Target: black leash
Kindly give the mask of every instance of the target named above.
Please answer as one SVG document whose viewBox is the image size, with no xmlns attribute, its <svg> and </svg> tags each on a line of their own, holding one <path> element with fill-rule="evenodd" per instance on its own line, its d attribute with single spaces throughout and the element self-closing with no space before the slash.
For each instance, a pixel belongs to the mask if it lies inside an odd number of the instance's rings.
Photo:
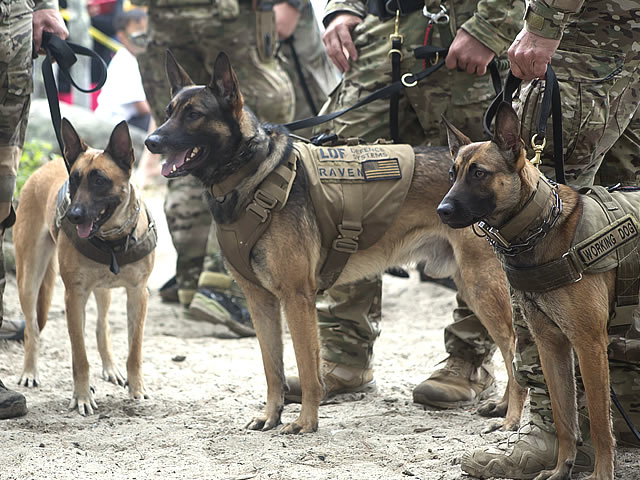
<svg viewBox="0 0 640 480">
<path fill-rule="evenodd" d="M 309 89 L 309 87 L 306 81 L 299 57 L 295 48 L 295 42 L 294 35 L 292 35 L 284 40 L 280 40 L 280 44 L 284 44 L 288 45 L 290 49 L 299 83 L 301 85 L 305 99 L 313 115 L 317 115 L 319 111 L 315 104 L 313 97 Z"/>
<path fill-rule="evenodd" d="M 537 131 L 531 142 L 535 144 L 534 149 L 542 150 L 545 143 L 547 120 L 551 115 L 553 123 L 553 140 L 554 144 L 553 155 L 556 178 L 556 182 L 566 184 L 564 169 L 564 162 L 562 128 L 562 110 L 559 86 L 556 76 L 552 68 L 548 64 L 545 79 L 545 86 L 537 124 Z M 523 81 L 509 72 L 503 91 L 497 95 L 485 113 L 483 120 L 483 125 L 486 135 L 492 139 L 491 124 L 497 112 L 499 106 L 503 101 L 511 105 L 514 93 Z"/>
<path fill-rule="evenodd" d="M 640 441 L 640 433 L 637 429 L 619 401 L 615 392 L 612 385 L 610 387 L 610 392 L 611 398 L 614 404 L 621 414 L 623 418 L 627 424 L 630 430 L 636 438 L 636 439 Z"/>
<path fill-rule="evenodd" d="M 302 119 L 285 124 L 284 127 L 291 131 L 312 127 L 332 120 L 362 106 L 372 102 L 376 100 L 389 98 L 393 93 L 398 92 L 403 88 L 415 86 L 418 82 L 427 77 L 444 66 L 444 58 L 448 49 L 436 47 L 432 47 L 434 51 L 439 52 L 441 61 L 430 67 L 418 73 L 408 73 L 403 75 L 402 79 L 373 92 L 364 98 L 347 108 L 328 114 Z"/>
<path fill-rule="evenodd" d="M 53 126 L 61 153 L 68 170 L 70 170 L 70 166 L 64 155 L 64 147 L 60 129 L 61 125 L 61 116 L 56 81 L 53 73 L 52 64 L 55 59 L 60 71 L 75 88 L 84 93 L 90 93 L 99 90 L 106 82 L 107 66 L 103 59 L 91 49 L 63 40 L 49 32 L 44 31 L 42 41 L 42 47 L 46 53 L 42 66 L 42 73 Z M 76 54 L 93 57 L 98 60 L 101 67 L 100 78 L 95 87 L 90 89 L 84 89 L 77 85 L 70 74 L 70 68 L 77 60 Z"/>
</svg>

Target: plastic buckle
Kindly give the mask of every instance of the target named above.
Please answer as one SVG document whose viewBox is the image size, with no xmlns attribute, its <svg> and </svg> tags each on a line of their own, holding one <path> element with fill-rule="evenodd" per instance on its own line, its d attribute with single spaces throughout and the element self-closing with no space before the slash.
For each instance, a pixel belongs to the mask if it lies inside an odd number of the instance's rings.
<svg viewBox="0 0 640 480">
<path fill-rule="evenodd" d="M 257 189 L 254 195 L 254 199 L 257 204 L 261 207 L 268 210 L 273 209 L 277 204 L 278 200 L 274 197 L 261 189 Z"/>
<path fill-rule="evenodd" d="M 269 218 L 269 210 L 266 209 L 260 205 L 256 203 L 252 203 L 247 206 L 246 211 L 250 211 L 260 218 L 260 222 L 263 223 Z"/>
<path fill-rule="evenodd" d="M 358 245 L 357 241 L 351 238 L 336 238 L 331 245 L 333 249 L 339 252 L 352 254 L 357 252 L 358 248 Z"/>
</svg>

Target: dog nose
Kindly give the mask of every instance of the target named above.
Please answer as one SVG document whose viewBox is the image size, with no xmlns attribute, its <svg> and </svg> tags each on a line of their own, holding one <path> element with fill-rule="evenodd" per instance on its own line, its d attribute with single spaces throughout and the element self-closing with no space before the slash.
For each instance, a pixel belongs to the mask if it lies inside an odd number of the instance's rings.
<svg viewBox="0 0 640 480">
<path fill-rule="evenodd" d="M 80 205 L 72 205 L 67 212 L 66 216 L 70 221 L 71 223 L 76 224 L 81 224 L 86 217 L 86 211 L 84 207 Z"/>
<path fill-rule="evenodd" d="M 155 153 L 163 153 L 160 151 L 162 143 L 162 136 L 155 133 L 152 133 L 146 138 L 145 143 L 146 147 L 148 148 L 150 152 Z"/>
<path fill-rule="evenodd" d="M 454 212 L 454 207 L 453 203 L 444 199 L 439 205 L 436 210 L 442 221 L 445 223 L 451 218 Z"/>
</svg>

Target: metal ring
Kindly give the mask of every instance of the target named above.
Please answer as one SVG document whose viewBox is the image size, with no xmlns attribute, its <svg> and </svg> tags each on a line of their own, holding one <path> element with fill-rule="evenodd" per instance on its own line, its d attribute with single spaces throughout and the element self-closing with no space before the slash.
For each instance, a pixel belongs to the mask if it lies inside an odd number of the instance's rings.
<svg viewBox="0 0 640 480">
<path fill-rule="evenodd" d="M 398 49 L 393 48 L 391 49 L 390 49 L 388 53 L 388 57 L 391 57 L 392 54 L 396 53 L 400 55 L 400 61 L 402 61 L 403 57 L 403 53 L 402 51 Z"/>
<path fill-rule="evenodd" d="M 418 81 L 417 80 L 413 80 L 415 81 L 409 83 L 406 79 L 410 76 L 413 77 L 413 74 L 411 73 L 405 73 L 401 78 L 401 80 L 402 84 L 406 87 L 413 87 L 417 85 Z"/>
<path fill-rule="evenodd" d="M 531 144 L 532 148 L 540 148 L 538 147 L 544 148 L 546 145 L 546 138 L 543 138 L 542 144 L 539 145 L 535 143 L 538 134 L 534 134 L 532 138 L 531 139 Z"/>
</svg>

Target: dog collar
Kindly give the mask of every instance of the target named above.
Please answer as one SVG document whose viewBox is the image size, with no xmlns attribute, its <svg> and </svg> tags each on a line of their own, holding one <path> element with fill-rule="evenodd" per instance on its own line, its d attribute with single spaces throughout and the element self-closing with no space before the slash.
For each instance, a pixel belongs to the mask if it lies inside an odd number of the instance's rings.
<svg viewBox="0 0 640 480">
<path fill-rule="evenodd" d="M 264 159 L 261 157 L 253 159 L 248 163 L 222 181 L 211 186 L 209 191 L 214 198 L 223 198 L 232 191 L 244 180 L 257 170 Z"/>
<path fill-rule="evenodd" d="M 483 220 L 476 225 L 487 237 L 492 246 L 502 255 L 511 256 L 519 254 L 532 249 L 537 241 L 544 237 L 556 222 L 562 211 L 562 203 L 557 193 L 557 185 L 541 174 L 536 189 L 531 195 L 523 208 L 499 228 L 491 226 Z M 548 205 L 550 197 L 553 201 L 553 205 L 546 218 L 536 227 L 536 223 L 540 221 L 543 212 Z M 533 232 L 520 243 L 514 244 L 515 240 L 519 239 L 528 232 Z"/>
</svg>

